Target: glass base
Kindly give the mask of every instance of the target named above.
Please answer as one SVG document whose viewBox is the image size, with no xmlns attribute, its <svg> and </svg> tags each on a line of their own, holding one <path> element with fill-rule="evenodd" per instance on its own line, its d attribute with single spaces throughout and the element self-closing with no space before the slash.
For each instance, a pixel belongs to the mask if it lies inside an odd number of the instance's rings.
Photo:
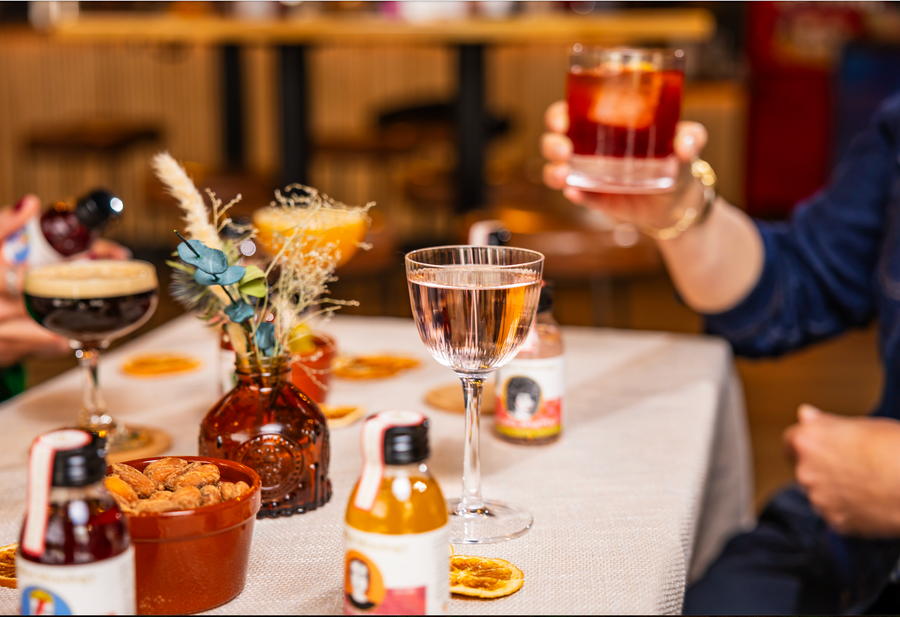
<svg viewBox="0 0 900 617">
<path fill-rule="evenodd" d="M 107 436 L 106 449 L 107 454 L 126 452 L 146 448 L 153 440 L 153 435 L 149 430 L 142 428 L 130 428 L 120 424 L 113 422 L 101 428 L 76 424 L 69 427 Z"/>
<path fill-rule="evenodd" d="M 504 542 L 519 537 L 528 531 L 533 526 L 533 517 L 530 512 L 517 506 L 487 499 L 478 514 L 470 513 L 460 514 L 460 499 L 447 499 L 450 530 L 450 544 L 483 544 Z"/>
<path fill-rule="evenodd" d="M 130 428 L 120 425 L 117 429 L 109 433 L 107 444 L 107 452 L 112 453 L 131 451 L 146 447 L 152 442 L 152 435 L 148 430 L 141 428 Z"/>
<path fill-rule="evenodd" d="M 648 194 L 669 192 L 674 190 L 678 169 L 678 161 L 674 155 L 662 158 L 623 158 L 600 156 L 573 155 L 570 160 L 570 172 L 567 178 L 567 185 L 583 190 L 593 192 L 621 194 Z"/>
</svg>

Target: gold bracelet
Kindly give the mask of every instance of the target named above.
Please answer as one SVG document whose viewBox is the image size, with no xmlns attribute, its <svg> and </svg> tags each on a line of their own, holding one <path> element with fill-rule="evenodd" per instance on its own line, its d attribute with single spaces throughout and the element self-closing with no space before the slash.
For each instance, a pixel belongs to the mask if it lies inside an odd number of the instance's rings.
<svg viewBox="0 0 900 617">
<path fill-rule="evenodd" d="M 702 224 L 710 215 L 717 196 L 715 188 L 717 178 L 715 173 L 707 162 L 701 159 L 696 159 L 691 165 L 691 173 L 693 177 L 699 179 L 704 191 L 704 202 L 702 208 L 698 211 L 694 206 L 686 209 L 681 219 L 672 226 L 661 229 L 640 226 L 641 231 L 652 238 L 659 240 L 665 240 L 677 238 L 692 226 Z"/>
</svg>

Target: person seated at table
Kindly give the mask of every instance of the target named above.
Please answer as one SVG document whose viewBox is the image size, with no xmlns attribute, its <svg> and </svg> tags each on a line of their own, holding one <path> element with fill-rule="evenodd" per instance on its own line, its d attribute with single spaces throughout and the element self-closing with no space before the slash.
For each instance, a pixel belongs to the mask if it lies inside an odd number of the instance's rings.
<svg viewBox="0 0 900 617">
<path fill-rule="evenodd" d="M 21 269 L 6 263 L 0 252 L 0 273 L 2 277 L 0 284 L 0 402 L 25 390 L 25 375 L 21 362 L 29 356 L 50 357 L 71 353 L 67 339 L 54 334 L 38 325 L 27 313 L 21 294 Z M 14 206 L 0 209 L 0 245 L 10 236 L 26 224 L 29 219 L 40 211 L 41 203 L 35 195 L 26 195 Z M 97 240 L 87 255 L 93 258 L 125 259 L 130 255 L 129 251 L 116 243 L 105 240 Z"/>
<path fill-rule="evenodd" d="M 841 417 L 803 405 L 798 412 L 798 423 L 787 430 L 783 439 L 794 464 L 798 485 L 780 492 L 765 507 L 754 530 L 734 537 L 702 578 L 687 590 L 683 612 L 690 614 L 762 614 L 900 612 L 900 398 L 900 381 L 891 379 L 900 369 L 900 94 L 885 101 L 835 169 L 827 187 L 798 206 L 789 222 L 757 222 L 721 198 L 706 200 L 702 184 L 689 173 L 689 162 L 699 154 L 707 139 L 705 128 L 695 123 L 680 123 L 675 142 L 676 153 L 682 162 L 681 180 L 674 192 L 662 195 L 610 195 L 584 192 L 565 185 L 572 145 L 565 135 L 568 119 L 565 103 L 552 104 L 545 115 L 549 132 L 542 137 L 545 184 L 561 190 L 574 203 L 597 209 L 619 221 L 658 228 L 665 215 L 692 207 L 704 213 L 678 237 L 656 241 L 682 300 L 706 317 L 707 331 L 726 337 L 737 353 L 751 357 L 772 356 L 800 348 L 878 319 L 881 356 L 887 378 L 880 404 L 870 417 Z M 677 222 L 673 213 L 666 226 Z"/>
</svg>

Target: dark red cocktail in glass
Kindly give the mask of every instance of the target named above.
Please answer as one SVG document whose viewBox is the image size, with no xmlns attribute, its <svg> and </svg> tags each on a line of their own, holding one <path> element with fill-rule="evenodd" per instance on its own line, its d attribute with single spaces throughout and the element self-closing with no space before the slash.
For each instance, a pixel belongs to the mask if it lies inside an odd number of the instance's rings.
<svg viewBox="0 0 900 617">
<path fill-rule="evenodd" d="M 566 89 L 570 121 L 568 134 L 573 144 L 571 171 L 567 179 L 569 185 L 589 191 L 622 193 L 647 193 L 668 191 L 674 188 L 678 165 L 673 152 L 673 140 L 680 113 L 683 84 L 683 52 L 679 50 L 630 49 L 624 48 L 584 48 L 577 44 L 571 57 Z"/>
</svg>

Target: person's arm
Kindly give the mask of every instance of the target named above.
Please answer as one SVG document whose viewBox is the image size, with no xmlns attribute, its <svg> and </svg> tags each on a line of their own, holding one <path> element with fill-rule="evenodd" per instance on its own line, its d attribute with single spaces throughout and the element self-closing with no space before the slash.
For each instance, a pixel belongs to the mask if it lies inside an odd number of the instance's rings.
<svg viewBox="0 0 900 617">
<path fill-rule="evenodd" d="M 850 151 L 835 171 L 830 186 L 797 209 L 790 223 L 767 224 L 754 222 L 739 211 L 718 201 L 709 219 L 674 240 L 658 242 L 681 297 L 692 307 L 707 314 L 707 330 L 727 337 L 740 354 L 771 356 L 841 332 L 851 325 L 865 323 L 874 313 L 872 282 L 885 223 L 885 207 L 895 159 L 900 105 L 900 96 L 884 104 L 865 133 L 855 140 Z M 684 182 L 682 188 L 669 195 L 633 196 L 589 195 L 566 189 L 566 195 L 585 205 L 595 207 L 620 220 L 640 223 L 674 208 L 682 199 L 692 199 L 691 182 Z M 543 148 L 551 162 L 544 171 L 548 186 L 561 186 L 565 179 L 564 135 L 545 134 Z M 675 150 L 684 162 L 699 151 L 706 134 L 694 124 L 681 125 Z M 548 126 L 559 131 L 559 123 L 553 126 L 553 109 L 548 110 Z"/>
<path fill-rule="evenodd" d="M 719 197 L 706 221 L 702 225 L 691 228 L 678 238 L 656 241 L 681 298 L 690 306 L 701 313 L 718 313 L 733 307 L 749 293 L 759 279 L 763 261 L 762 242 L 757 228 L 746 214 Z M 680 211 L 687 205 L 701 210 L 703 206 L 703 189 L 698 181 L 683 173 L 678 189 L 674 193 L 659 195 L 613 195 L 592 193 L 566 186 L 566 177 L 569 171 L 568 161 L 572 154 L 572 142 L 565 136 L 568 126 L 567 104 L 559 101 L 548 108 L 545 118 L 548 131 L 542 138 L 542 152 L 548 163 L 544 171 L 545 183 L 552 188 L 562 189 L 567 198 L 574 203 L 600 210 L 616 220 L 643 226 L 666 226 L 672 223 L 668 213 Z M 682 164 L 687 164 L 699 155 L 707 140 L 706 129 L 698 123 L 680 122 L 675 139 L 675 151 Z"/>
</svg>

